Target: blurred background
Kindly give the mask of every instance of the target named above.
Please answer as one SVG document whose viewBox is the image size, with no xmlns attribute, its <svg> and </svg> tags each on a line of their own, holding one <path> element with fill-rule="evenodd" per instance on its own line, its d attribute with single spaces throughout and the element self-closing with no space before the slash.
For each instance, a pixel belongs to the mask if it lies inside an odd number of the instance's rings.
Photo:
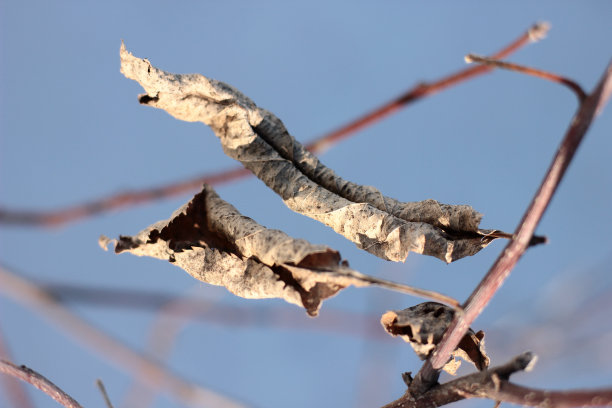
<svg viewBox="0 0 612 408">
<path fill-rule="evenodd" d="M 610 59 L 612 2 L 603 1 L 481 2 L 442 3 L 337 1 L 302 4 L 279 1 L 250 2 L 58 1 L 0 1 L 0 206 L 14 210 L 54 210 L 122 192 L 167 184 L 235 167 L 207 126 L 175 120 L 164 112 L 137 104 L 139 85 L 119 73 L 119 48 L 122 39 L 129 50 L 167 72 L 199 73 L 229 83 L 278 116 L 297 139 L 305 143 L 364 114 L 421 81 L 431 81 L 464 67 L 463 56 L 470 52 L 490 54 L 512 41 L 538 20 L 552 23 L 548 38 L 519 51 L 508 60 L 566 75 L 591 91 Z M 101 251 L 98 236 L 132 235 L 156 221 L 166 218 L 193 195 L 185 194 L 51 228 L 0 225 L 0 261 L 4 268 L 52 291 L 76 315 L 135 350 L 152 355 L 179 377 L 254 407 L 380 406 L 403 395 L 402 371 L 418 371 L 421 363 L 407 344 L 384 333 L 378 321 L 384 311 L 409 307 L 422 300 L 373 288 L 348 288 L 324 303 L 319 317 L 313 320 L 297 307 L 278 300 L 245 300 L 195 280 L 167 262 Z M 319 156 L 323 162 L 348 180 L 377 187 L 385 194 L 406 202 L 432 198 L 448 204 L 469 204 L 484 214 L 481 227 L 513 231 L 541 180 L 578 104 L 574 95 L 562 86 L 510 72 L 497 71 L 431 96 L 358 133 Z M 515 382 L 541 388 L 597 387 L 612 384 L 612 318 L 612 236 L 612 110 L 609 106 L 592 126 L 537 232 L 549 237 L 549 244 L 530 249 L 472 328 L 486 331 L 487 349 L 495 366 L 528 349 L 541 356 L 534 371 L 513 376 Z M 5 295 L 0 298 L 0 331 L 10 360 L 41 372 L 86 407 L 103 407 L 103 400 L 94 383 L 100 377 L 116 407 L 152 406 L 157 408 L 182 406 L 164 385 L 134 389 L 134 366 L 47 319 L 41 311 Z M 257 179 L 249 178 L 215 187 L 222 197 L 262 225 L 335 248 L 359 271 L 466 299 L 506 244 L 497 240 L 478 255 L 449 264 L 412 253 L 404 263 L 386 262 L 360 250 L 325 226 L 292 212 Z M 49 397 L 27 385 L 35 407 L 57 406 Z M 6 393 L 0 390 L 0 408 L 13 406 Z M 491 401 L 464 401 L 458 405 L 491 406 Z M 189 299 L 187 307 L 171 299 Z M 459 373 L 473 371 L 466 363 Z"/>
</svg>

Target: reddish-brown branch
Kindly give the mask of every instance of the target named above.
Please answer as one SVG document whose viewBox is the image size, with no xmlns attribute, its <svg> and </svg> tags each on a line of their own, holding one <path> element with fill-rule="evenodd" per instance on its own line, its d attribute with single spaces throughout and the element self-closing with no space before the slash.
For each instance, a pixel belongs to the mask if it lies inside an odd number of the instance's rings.
<svg viewBox="0 0 612 408">
<path fill-rule="evenodd" d="M 95 200 L 88 203 L 80 204 L 58 210 L 45 212 L 8 210 L 0 208 L 0 223 L 48 227 L 55 227 L 109 211 L 154 201 L 160 199 L 175 196 L 200 189 L 204 183 L 213 185 L 225 183 L 242 178 L 251 174 L 246 168 L 236 168 L 231 170 L 222 171 L 184 181 L 153 188 L 126 192 Z"/>
<path fill-rule="evenodd" d="M 486 275 L 465 303 L 463 315 L 458 313 L 446 332 L 431 358 L 426 361 L 416 377 L 411 387 L 412 395 L 420 395 L 436 383 L 441 369 L 448 360 L 452 351 L 456 349 L 459 342 L 475 319 L 479 315 L 502 284 L 527 248 L 536 228 L 562 179 L 579 145 L 596 115 L 604 106 L 612 91 L 612 62 L 607 68 L 595 89 L 580 105 L 539 189 L 535 195 L 515 233 L 515 238 L 511 240 Z"/>
<path fill-rule="evenodd" d="M 231 170 L 223 171 L 168 185 L 123 193 L 62 209 L 50 211 L 24 211 L 5 209 L 0 209 L 0 223 L 44 227 L 55 227 L 102 213 L 194 191 L 198 189 L 205 183 L 215 185 L 236 180 L 251 174 L 248 170 L 241 168 L 236 168 Z M 422 83 L 414 87 L 398 97 L 340 128 L 317 139 L 306 145 L 307 149 L 315 153 L 321 152 L 358 131 L 379 121 L 411 103 L 488 72 L 494 68 L 484 65 L 467 68 L 434 82 Z M 504 58 L 532 41 L 536 41 L 544 37 L 549 27 L 546 23 L 538 23 L 533 26 L 525 33 L 506 47 L 494 54 L 492 58 Z"/>
<path fill-rule="evenodd" d="M 465 58 L 467 63 L 475 62 L 493 67 L 522 73 L 539 78 L 548 80 L 552 82 L 566 86 L 575 93 L 580 103 L 587 97 L 586 93 L 579 84 L 572 80 L 554 73 L 529 67 L 523 66 L 518 64 L 497 60 L 498 59 L 484 57 L 473 54 L 468 54 Z"/>
<path fill-rule="evenodd" d="M 8 361 L 0 359 L 0 372 L 10 375 L 21 380 L 29 383 L 44 392 L 60 404 L 67 408 L 83 408 L 79 403 L 45 377 L 33 370 L 23 365 L 17 366 Z"/>
<path fill-rule="evenodd" d="M 204 403 L 220 407 L 242 407 L 242 404 L 215 392 L 189 382 L 170 372 L 158 363 L 132 349 L 100 330 L 87 323 L 58 302 L 55 298 L 28 280 L 19 277 L 5 268 L 0 266 L 0 293 L 16 302 L 28 307 L 49 320 L 57 327 L 64 330 L 63 333 L 71 335 L 85 346 L 106 357 L 106 361 L 114 364 L 118 367 L 137 376 L 138 380 L 144 383 L 160 387 L 186 405 L 199 408 Z"/>
<path fill-rule="evenodd" d="M 362 129 L 379 121 L 411 103 L 444 90 L 450 87 L 461 83 L 479 75 L 492 71 L 495 68 L 484 65 L 480 65 L 461 70 L 434 82 L 422 82 L 393 100 L 367 113 L 360 118 L 314 141 L 307 146 L 310 150 L 319 152 Z M 548 23 L 537 23 L 517 39 L 506 47 L 494 54 L 492 58 L 499 59 L 508 56 L 530 42 L 542 39 L 546 34 L 549 28 Z"/>
</svg>

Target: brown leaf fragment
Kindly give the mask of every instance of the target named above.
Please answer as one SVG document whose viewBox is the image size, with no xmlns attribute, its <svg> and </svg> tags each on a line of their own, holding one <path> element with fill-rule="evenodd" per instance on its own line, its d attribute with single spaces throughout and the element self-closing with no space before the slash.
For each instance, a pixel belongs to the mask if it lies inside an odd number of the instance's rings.
<svg viewBox="0 0 612 408">
<path fill-rule="evenodd" d="M 325 224 L 355 243 L 358 247 L 387 260 L 404 261 L 410 251 L 435 256 L 447 263 L 476 253 L 495 239 L 505 235 L 496 230 L 480 230 L 479 225 L 482 215 L 468 205 L 446 205 L 433 200 L 417 202 L 402 202 L 385 196 L 374 187 L 360 185 L 344 180 L 323 164 L 293 137 L 275 115 L 259 107 L 241 92 L 227 84 L 196 74 L 174 74 L 157 69 L 148 60 L 135 57 L 121 44 L 121 71 L 126 77 L 137 81 L 147 93 L 139 96 L 140 103 L 162 109 L 179 120 L 200 121 L 210 126 L 220 140 L 225 153 L 240 162 L 280 196 L 289 208 Z"/>
<path fill-rule="evenodd" d="M 174 212 L 170 219 L 155 223 L 134 236 L 121 236 L 114 243 L 116 253 L 128 252 L 138 256 L 147 256 L 166 260 L 183 269 L 196 279 L 215 285 L 226 287 L 230 292 L 245 298 L 282 298 L 288 302 L 304 307 L 309 315 L 316 316 L 322 302 L 349 285 L 360 286 L 376 285 L 417 295 L 437 299 L 456 305 L 456 300 L 438 294 L 383 280 L 362 274 L 349 268 L 338 252 L 325 246 L 312 244 L 302 239 L 295 239 L 278 230 L 267 229 L 248 217 L 242 215 L 230 204 L 221 199 L 210 186 L 204 185 L 203 190 L 188 203 Z M 102 236 L 98 242 L 104 248 L 112 241 Z"/>
<path fill-rule="evenodd" d="M 423 360 L 428 358 L 442 338 L 445 331 L 453 319 L 455 310 L 442 304 L 434 302 L 426 302 L 403 310 L 386 312 L 381 318 L 381 323 L 387 332 L 394 336 L 399 335 L 402 339 L 410 344 L 418 356 Z M 443 369 L 453 376 L 461 364 L 457 357 L 474 364 L 480 372 L 489 366 L 489 358 L 486 354 L 484 347 L 484 332 L 480 331 L 476 333 L 470 328 L 459 344 L 456 350 L 452 353 L 451 358 Z"/>
</svg>

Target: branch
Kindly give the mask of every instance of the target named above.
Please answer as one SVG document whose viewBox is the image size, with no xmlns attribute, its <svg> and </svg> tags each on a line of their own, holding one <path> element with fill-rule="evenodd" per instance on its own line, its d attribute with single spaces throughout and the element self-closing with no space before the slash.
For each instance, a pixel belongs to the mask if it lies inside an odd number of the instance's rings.
<svg viewBox="0 0 612 408">
<path fill-rule="evenodd" d="M 96 385 L 97 385 L 102 395 L 104 400 L 107 407 L 108 408 L 113 408 L 113 406 L 111 402 L 105 387 L 101 379 L 97 379 L 96 381 Z"/>
<path fill-rule="evenodd" d="M 82 306 L 139 310 L 151 313 L 162 313 L 177 320 L 188 320 L 216 325 L 235 327 L 267 327 L 301 331 L 331 333 L 353 338 L 367 339 L 373 341 L 390 343 L 394 340 L 383 331 L 377 321 L 380 317 L 378 313 L 354 312 L 336 309 L 328 309 L 316 319 L 307 319 L 299 309 L 289 308 L 281 308 L 259 304 L 254 307 L 243 305 L 232 305 L 216 302 L 212 299 L 175 294 L 169 292 L 94 286 L 65 284 L 45 280 L 35 282 L 56 299 L 65 304 L 76 303 Z M 559 310 L 549 317 L 550 323 L 543 325 L 535 323 L 514 328 L 512 337 L 506 337 L 507 342 L 525 338 L 537 327 L 545 331 L 558 330 L 569 320 L 577 322 L 576 331 L 585 333 L 578 336 L 565 336 L 560 347 L 556 348 L 555 355 L 559 355 L 570 350 L 574 341 L 584 342 L 587 348 L 590 341 L 596 341 L 585 328 L 598 320 L 605 319 L 606 312 L 612 308 L 612 298 L 608 296 L 612 283 L 602 286 L 591 281 L 586 282 L 577 275 L 572 275 L 571 280 L 563 283 L 563 287 L 574 287 L 578 292 L 597 291 L 596 295 L 583 298 L 570 314 Z M 499 331 L 488 329 L 487 336 L 502 335 Z M 518 313 L 527 312 L 526 307 L 513 310 Z M 606 259 L 605 264 L 611 263 L 612 259 Z M 504 347 L 498 344 L 493 347 Z"/>
<path fill-rule="evenodd" d="M 464 399 L 473 398 L 484 398 L 502 402 L 508 402 L 522 405 L 546 408 L 553 407 L 594 406 L 612 405 L 612 388 L 587 390 L 553 391 L 535 389 L 521 386 L 509 382 L 509 377 L 514 373 L 520 371 L 529 371 L 537 358 L 531 353 L 527 352 L 516 357 L 506 364 L 459 378 L 441 385 L 435 385 L 430 390 L 416 398 L 408 391 L 399 399 L 382 408 L 425 408 L 441 406 Z"/>
<path fill-rule="evenodd" d="M 440 370 L 444 366 L 471 324 L 482 311 L 510 273 L 527 248 L 537 226 L 550 202 L 581 142 L 595 117 L 606 103 L 612 91 L 612 63 L 610 63 L 595 89 L 580 105 L 572 120 L 569 128 L 540 186 L 517 229 L 513 240 L 509 242 L 489 271 L 465 303 L 463 314 L 457 314 L 431 358 L 427 360 L 417 375 L 411 387 L 412 395 L 420 395 L 436 383 Z"/>
<path fill-rule="evenodd" d="M 86 305 L 116 308 L 133 308 L 153 312 L 160 312 L 178 319 L 198 320 L 217 325 L 243 327 L 269 327 L 303 331 L 319 331 L 347 336 L 386 342 L 392 342 L 391 338 L 380 330 L 379 315 L 329 309 L 315 319 L 305 319 L 301 310 L 290 308 L 280 308 L 258 305 L 254 307 L 233 306 L 204 299 L 197 299 L 161 292 L 112 288 L 105 288 L 47 283 L 38 283 L 41 287 L 60 302 L 65 303 L 75 302 Z M 172 304 L 171 309 L 165 306 Z"/>
<path fill-rule="evenodd" d="M 305 147 L 314 152 L 323 152 L 333 144 L 350 136 L 358 131 L 383 119 L 409 104 L 442 91 L 466 81 L 472 78 L 493 71 L 493 67 L 482 65 L 464 69 L 432 82 L 422 82 L 390 101 L 336 130 L 310 143 Z M 551 27 L 547 22 L 537 22 L 513 42 L 493 55 L 492 58 L 498 59 L 505 58 L 531 42 L 536 42 L 544 38 Z"/>
<path fill-rule="evenodd" d="M 243 407 L 244 405 L 227 397 L 189 382 L 170 372 L 160 364 L 131 349 L 102 331 L 94 327 L 71 312 L 48 293 L 32 283 L 12 273 L 5 267 L 0 267 L 0 293 L 16 302 L 21 304 L 46 318 L 59 327 L 63 328 L 65 334 L 70 334 L 85 346 L 105 356 L 105 361 L 113 363 L 118 367 L 138 377 L 138 380 L 148 385 L 163 387 L 179 401 L 191 407 L 200 407 L 204 404 L 219 407 Z"/>
<path fill-rule="evenodd" d="M 503 61 L 492 58 L 488 58 L 476 55 L 477 54 L 468 54 L 465 58 L 466 63 L 476 62 L 493 67 L 522 73 L 551 81 L 565 86 L 572 90 L 577 96 L 579 103 L 582 103 L 586 97 L 586 93 L 579 84 L 572 80 L 550 72 Z"/>
<path fill-rule="evenodd" d="M 186 294 L 171 301 L 165 303 L 158 313 L 149 330 L 146 348 L 149 354 L 154 355 L 162 362 L 168 359 L 181 331 L 187 324 L 190 321 L 186 319 L 174 319 L 170 318 L 173 313 L 184 311 L 186 306 L 184 302 L 192 300 L 192 296 Z M 122 406 L 135 408 L 152 406 L 156 396 L 155 392 L 149 392 L 139 383 L 134 383 L 124 394 L 123 402 Z M 203 310 L 215 307 L 217 302 L 211 301 L 208 306 L 200 305 Z M 200 289 L 198 286 L 191 289 Z M 152 388 L 151 391 L 153 391 L 157 388 Z M 194 309 L 192 312 L 197 313 Z"/>
<path fill-rule="evenodd" d="M 510 383 L 502 383 L 499 390 L 493 392 L 486 398 L 528 406 L 547 408 L 552 407 L 562 408 L 566 407 L 607 406 L 612 406 L 612 388 L 585 390 L 553 391 L 539 390 Z"/>
<path fill-rule="evenodd" d="M 190 193 L 200 188 L 204 184 L 216 185 L 236 180 L 251 175 L 250 171 L 240 167 L 233 169 L 209 174 L 189 180 L 151 188 L 122 193 L 57 210 L 45 211 L 23 211 L 0 208 L 0 223 L 16 225 L 42 227 L 56 227 L 113 210 L 116 210 L 182 194 Z M 409 104 L 480 75 L 490 72 L 494 68 L 482 65 L 467 68 L 436 81 L 420 83 L 396 98 L 334 131 L 314 140 L 305 146 L 310 152 L 319 153 L 358 131 L 383 119 Z M 527 44 L 544 38 L 549 28 L 548 23 L 537 23 L 513 42 L 492 56 L 494 58 L 503 58 L 513 53 Z"/>
<path fill-rule="evenodd" d="M 9 376 L 2 376 L 1 378 L 5 392 L 5 394 L 12 403 L 15 408 L 32 408 L 34 407 L 33 403 L 28 394 L 24 384 L 13 377 Z M 4 338 L 2 330 L 0 330 L 0 359 L 11 360 L 8 345 Z"/>
<path fill-rule="evenodd" d="M 6 360 L 0 359 L 0 372 L 10 375 L 23 381 L 28 382 L 48 395 L 60 404 L 67 408 L 83 408 L 80 404 L 45 377 L 33 370 L 23 365 L 17 366 Z"/>
</svg>

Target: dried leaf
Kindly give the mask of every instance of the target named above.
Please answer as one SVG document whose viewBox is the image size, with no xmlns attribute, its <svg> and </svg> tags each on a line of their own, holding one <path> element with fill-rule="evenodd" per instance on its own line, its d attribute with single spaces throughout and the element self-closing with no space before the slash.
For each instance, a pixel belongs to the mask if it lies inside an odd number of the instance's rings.
<svg viewBox="0 0 612 408">
<path fill-rule="evenodd" d="M 394 336 L 399 335 L 404 340 L 409 343 L 422 360 L 427 359 L 439 342 L 454 316 L 455 311 L 447 306 L 433 302 L 427 302 L 399 311 L 390 311 L 382 315 L 381 323 L 387 332 Z M 473 363 L 480 372 L 489 366 L 489 358 L 486 354 L 484 347 L 484 331 L 475 332 L 470 328 L 459 344 L 457 349 L 452 353 L 450 361 L 442 368 L 453 376 L 461 364 L 457 357 Z"/>
<path fill-rule="evenodd" d="M 437 299 L 456 305 L 456 300 L 438 294 L 368 276 L 348 268 L 338 252 L 323 245 L 314 245 L 304 240 L 292 238 L 281 231 L 268 229 L 241 214 L 231 205 L 220 198 L 210 186 L 206 186 L 190 202 L 174 212 L 169 220 L 157 222 L 134 236 L 121 236 L 115 243 L 115 253 L 128 252 L 138 256 L 147 256 L 167 260 L 183 269 L 196 279 L 215 285 L 223 286 L 236 295 L 246 298 L 281 298 L 291 303 L 304 307 L 310 316 L 316 315 L 323 300 L 330 297 L 349 285 L 362 286 L 376 285 L 417 295 Z M 112 241 L 102 235 L 99 244 L 105 248 Z"/>
<path fill-rule="evenodd" d="M 508 235 L 495 230 L 482 230 L 478 228 L 482 216 L 468 205 L 446 205 L 433 200 L 406 203 L 384 196 L 375 187 L 358 185 L 342 179 L 324 165 L 289 134 L 281 121 L 273 114 L 256 106 L 253 101 L 231 86 L 198 74 L 179 75 L 166 72 L 153 67 L 148 60 L 135 57 L 121 44 L 121 71 L 126 77 L 138 81 L 147 93 L 139 96 L 140 103 L 162 109 L 178 119 L 188 121 L 200 121 L 210 126 L 220 140 L 226 154 L 239 161 L 279 195 L 289 208 L 325 224 L 366 250 L 384 259 L 403 262 L 410 251 L 434 256 L 449 262 L 474 254 L 498 237 Z"/>
</svg>

